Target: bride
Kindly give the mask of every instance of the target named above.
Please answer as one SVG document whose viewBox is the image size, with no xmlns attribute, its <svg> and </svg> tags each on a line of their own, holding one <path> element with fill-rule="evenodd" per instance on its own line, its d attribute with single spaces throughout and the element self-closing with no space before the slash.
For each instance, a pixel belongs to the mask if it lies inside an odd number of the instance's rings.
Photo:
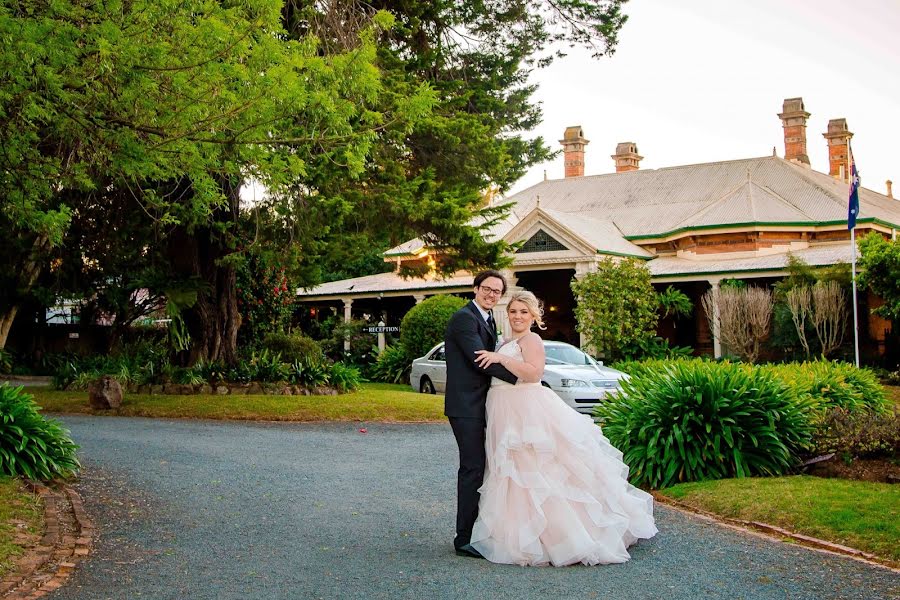
<svg viewBox="0 0 900 600">
<path fill-rule="evenodd" d="M 519 378 L 516 386 L 494 378 L 486 402 L 487 425 L 486 438 L 487 469 L 480 492 L 479 511 L 470 544 L 489 561 L 508 564 L 561 566 L 581 563 L 588 565 L 626 562 L 630 557 L 626 549 L 639 539 L 653 537 L 657 532 L 652 513 L 652 496 L 627 483 L 628 468 L 622 461 L 622 453 L 613 447 L 590 418 L 571 409 L 553 391 L 540 384 L 545 362 L 542 339 L 530 330 L 534 324 L 543 329 L 542 310 L 533 292 L 521 291 L 513 294 L 507 308 L 513 335 L 496 352 L 480 351 L 476 360 L 481 367 L 499 362 Z"/>
</svg>

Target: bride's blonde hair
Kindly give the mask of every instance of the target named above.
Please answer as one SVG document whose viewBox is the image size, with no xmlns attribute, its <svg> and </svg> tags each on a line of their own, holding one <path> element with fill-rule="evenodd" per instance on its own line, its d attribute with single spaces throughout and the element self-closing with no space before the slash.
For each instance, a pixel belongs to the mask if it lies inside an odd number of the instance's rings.
<svg viewBox="0 0 900 600">
<path fill-rule="evenodd" d="M 537 327 L 542 330 L 547 329 L 542 318 L 544 313 L 542 304 L 532 292 L 525 290 L 515 292 L 509 297 L 509 302 L 507 306 L 507 311 L 513 302 L 520 302 L 527 306 L 529 312 L 532 316 Z"/>
</svg>

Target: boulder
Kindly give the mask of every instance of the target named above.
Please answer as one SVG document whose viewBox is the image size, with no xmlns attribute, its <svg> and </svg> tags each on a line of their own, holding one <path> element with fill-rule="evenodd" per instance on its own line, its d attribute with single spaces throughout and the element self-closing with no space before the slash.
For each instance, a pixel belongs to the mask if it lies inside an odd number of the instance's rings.
<svg viewBox="0 0 900 600">
<path fill-rule="evenodd" d="M 104 410 L 113 409 L 117 408 L 121 406 L 123 395 L 122 387 L 117 380 L 110 376 L 104 375 L 90 382 L 88 387 L 89 397 L 89 401 L 92 408 Z"/>
<path fill-rule="evenodd" d="M 215 393 L 219 395 L 227 395 L 231 392 L 230 391 L 228 387 L 224 385 L 220 385 L 215 388 Z"/>
</svg>

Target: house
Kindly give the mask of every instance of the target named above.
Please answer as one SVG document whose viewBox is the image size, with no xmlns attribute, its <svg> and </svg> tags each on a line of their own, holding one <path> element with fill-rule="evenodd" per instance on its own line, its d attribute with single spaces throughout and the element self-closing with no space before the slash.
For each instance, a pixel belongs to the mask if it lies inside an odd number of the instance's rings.
<svg viewBox="0 0 900 600">
<path fill-rule="evenodd" d="M 546 337 L 578 343 L 573 312 L 575 302 L 569 282 L 595 270 L 598 262 L 607 257 L 630 257 L 646 261 L 657 289 L 673 285 L 694 300 L 695 314 L 691 319 L 662 321 L 659 332 L 676 344 L 693 346 L 698 353 L 721 355 L 699 301 L 703 294 L 726 278 L 752 279 L 770 283 L 784 276 L 789 253 L 816 267 L 851 261 L 847 213 L 850 137 L 846 119 L 832 119 L 825 133 L 831 171 L 827 174 L 812 171 L 807 153 L 806 122 L 809 116 L 801 98 L 786 99 L 780 116 L 784 129 L 784 158 L 777 155 L 655 169 L 641 169 L 637 145 L 631 142 L 618 143 L 614 155 L 615 173 L 585 176 L 584 155 L 589 142 L 580 127 L 567 127 L 563 139 L 565 178 L 545 180 L 504 200 L 513 206 L 508 218 L 487 234 L 520 245 L 506 271 L 510 284 L 529 288 L 545 301 Z M 298 300 L 316 309 L 343 310 L 344 319 L 365 314 L 396 324 L 413 304 L 432 294 L 472 293 L 472 274 L 462 272 L 448 278 L 403 279 L 393 272 L 327 283 L 298 293 Z M 900 205 L 888 187 L 886 195 L 861 187 L 857 237 L 873 231 L 894 239 L 900 226 Z M 890 324 L 868 312 L 878 299 L 861 292 L 861 339 L 869 343 L 869 352 L 882 353 Z M 419 239 L 385 251 L 385 260 L 400 264 L 428 263 L 432 253 Z"/>
</svg>

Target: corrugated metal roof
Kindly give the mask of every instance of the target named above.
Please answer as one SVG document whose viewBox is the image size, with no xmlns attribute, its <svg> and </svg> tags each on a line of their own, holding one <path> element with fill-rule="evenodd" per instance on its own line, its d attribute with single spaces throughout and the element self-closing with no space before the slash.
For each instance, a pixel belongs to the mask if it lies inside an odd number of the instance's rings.
<svg viewBox="0 0 900 600">
<path fill-rule="evenodd" d="M 306 290 L 298 289 L 296 294 L 300 298 L 312 296 L 335 295 L 350 295 L 397 291 L 436 291 L 444 288 L 465 287 L 473 287 L 473 275 L 467 272 L 459 272 L 445 279 L 431 277 L 427 278 L 402 278 L 395 272 L 388 272 L 379 274 L 325 283 Z"/>
<path fill-rule="evenodd" d="M 647 262 L 652 278 L 685 274 L 690 275 L 706 273 L 736 273 L 769 270 L 780 270 L 786 267 L 790 253 L 812 266 L 830 265 L 842 262 L 848 263 L 852 260 L 850 242 L 838 244 L 829 244 L 771 255 L 729 259 L 718 256 L 713 260 L 697 260 L 668 256 L 659 257 Z"/>
<path fill-rule="evenodd" d="M 600 220 L 542 208 L 543 212 L 594 246 L 599 253 L 603 253 L 651 258 L 653 254 L 625 239 L 621 232 L 612 221 Z"/>
<path fill-rule="evenodd" d="M 848 185 L 825 174 L 819 173 L 777 157 L 765 157 L 545 181 L 512 196 L 508 200 L 516 205 L 516 215 L 528 214 L 540 200 L 540 208 L 597 220 L 613 222 L 625 237 L 663 235 L 676 229 L 676 223 L 692 227 L 753 222 L 766 223 L 817 223 L 846 220 Z M 863 187 L 860 194 L 860 219 L 873 217 L 900 227 L 900 203 Z"/>
</svg>

